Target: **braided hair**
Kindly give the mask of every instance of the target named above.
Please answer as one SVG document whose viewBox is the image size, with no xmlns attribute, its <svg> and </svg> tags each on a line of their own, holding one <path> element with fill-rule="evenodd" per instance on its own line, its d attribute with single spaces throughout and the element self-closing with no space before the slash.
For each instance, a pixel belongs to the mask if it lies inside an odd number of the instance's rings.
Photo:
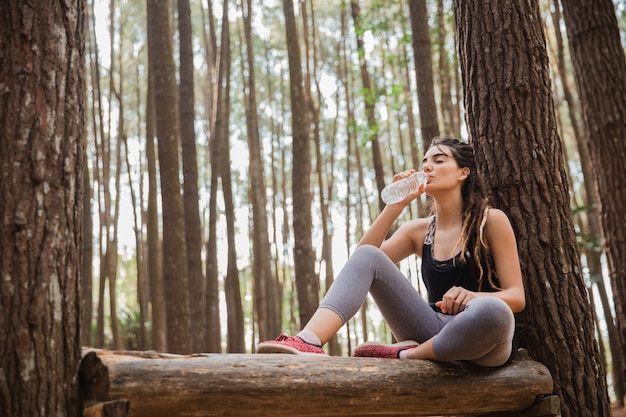
<svg viewBox="0 0 626 417">
<path fill-rule="evenodd" d="M 494 268 L 483 239 L 484 226 L 487 219 L 487 212 L 489 208 L 486 188 L 482 178 L 478 173 L 473 147 L 469 144 L 452 137 L 438 136 L 431 141 L 431 147 L 447 146 L 452 154 L 451 157 L 456 161 L 459 168 L 469 168 L 469 174 L 462 185 L 461 189 L 462 203 L 462 231 L 456 246 L 460 248 L 460 261 L 465 262 L 468 257 L 472 258 L 479 271 L 478 282 L 478 288 L 481 289 L 485 277 L 490 287 L 495 289 L 499 288 L 494 281 Z M 434 211 L 434 206 L 430 209 Z"/>
</svg>

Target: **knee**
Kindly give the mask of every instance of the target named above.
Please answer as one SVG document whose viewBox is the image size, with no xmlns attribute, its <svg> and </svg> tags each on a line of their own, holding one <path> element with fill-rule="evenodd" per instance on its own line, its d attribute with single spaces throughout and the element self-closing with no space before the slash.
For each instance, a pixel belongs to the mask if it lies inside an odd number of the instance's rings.
<svg viewBox="0 0 626 417">
<path fill-rule="evenodd" d="M 378 247 L 372 245 L 366 244 L 367 245 L 362 245 L 357 248 L 351 256 L 352 257 L 362 257 L 366 259 L 374 259 L 380 257 L 387 257 L 387 255 Z"/>
<path fill-rule="evenodd" d="M 510 329 L 513 329 L 515 325 L 515 320 L 513 312 L 508 305 L 502 300 L 493 296 L 485 296 L 483 297 L 478 297 L 470 301 L 466 307 L 467 310 L 480 317 L 480 321 L 487 327 L 493 330 L 497 330 L 506 332 Z"/>
</svg>

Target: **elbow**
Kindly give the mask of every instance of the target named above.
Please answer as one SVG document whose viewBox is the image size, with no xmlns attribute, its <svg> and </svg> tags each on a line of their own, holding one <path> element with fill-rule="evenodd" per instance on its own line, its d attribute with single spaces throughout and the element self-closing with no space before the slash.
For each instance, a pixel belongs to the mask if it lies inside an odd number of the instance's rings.
<svg viewBox="0 0 626 417">
<path fill-rule="evenodd" d="M 514 303 L 513 313 L 519 313 L 521 312 L 525 309 L 526 305 L 526 300 L 524 291 L 523 289 L 519 291 L 519 294 Z"/>
</svg>

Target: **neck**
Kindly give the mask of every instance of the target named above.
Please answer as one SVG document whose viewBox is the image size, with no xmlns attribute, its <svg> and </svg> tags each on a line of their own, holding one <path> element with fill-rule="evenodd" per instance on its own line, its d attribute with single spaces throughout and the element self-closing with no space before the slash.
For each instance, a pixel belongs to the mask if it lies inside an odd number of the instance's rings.
<svg viewBox="0 0 626 417">
<path fill-rule="evenodd" d="M 443 228 L 457 226 L 462 223 L 462 212 L 463 202 L 460 193 L 454 194 L 447 195 L 445 199 L 435 200 L 435 210 L 438 230 L 441 226 Z"/>
</svg>

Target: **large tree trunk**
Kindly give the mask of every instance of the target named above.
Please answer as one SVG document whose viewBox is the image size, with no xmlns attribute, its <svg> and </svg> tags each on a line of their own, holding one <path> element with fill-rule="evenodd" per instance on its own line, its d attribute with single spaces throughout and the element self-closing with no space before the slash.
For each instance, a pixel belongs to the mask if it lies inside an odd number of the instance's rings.
<svg viewBox="0 0 626 417">
<path fill-rule="evenodd" d="M 294 265 L 301 326 L 305 325 L 316 310 L 319 303 L 319 284 L 315 268 L 315 255 L 312 245 L 312 225 L 311 202 L 312 198 L 310 181 L 311 165 L 311 146 L 309 132 L 309 125 L 306 114 L 305 101 L 303 89 L 302 62 L 298 40 L 299 38 L 295 20 L 293 0 L 283 0 L 283 5 L 286 29 L 290 80 L 290 92 L 292 116 L 293 154 L 292 188 L 293 204 L 293 231 L 295 240 L 294 249 Z"/>
<path fill-rule="evenodd" d="M 90 351 L 85 353 L 80 369 L 81 389 L 94 401 L 123 398 L 130 401 L 129 417 L 236 416 L 272 417 L 286 415 L 295 417 L 310 416 L 338 417 L 343 416 L 406 416 L 459 415 L 547 417 L 558 415 L 558 402 L 551 396 L 544 402 L 541 397 L 552 392 L 552 381 L 546 366 L 525 358 L 498 368 L 482 368 L 460 363 L 440 363 L 418 360 L 401 361 L 376 358 L 355 358 L 314 355 L 157 355 L 153 352 L 128 352 Z M 534 411 L 524 411 L 536 404 Z M 493 395 L 495 386 L 499 395 Z M 490 413 L 499 411 L 515 413 Z"/>
<path fill-rule="evenodd" d="M 185 229 L 189 286 L 189 300 L 190 304 L 192 348 L 196 352 L 204 352 L 206 345 L 205 335 L 206 327 L 206 283 L 203 276 L 201 255 L 202 249 L 202 230 L 199 209 L 198 174 L 195 127 L 194 94 L 194 77 L 191 12 L 189 0 L 178 0 L 178 14 L 180 45 L 180 75 L 179 98 L 179 115 L 182 152 L 184 203 Z"/>
<path fill-rule="evenodd" d="M 80 363 L 81 269 L 85 119 L 85 35 L 86 1 L 71 2 L 0 2 L 0 91 L 0 219 L 0 355 L 0 409 L 3 417 L 40 416 L 78 416 L 80 412 L 76 374 Z"/>
<path fill-rule="evenodd" d="M 600 206 L 599 217 L 613 290 L 615 305 L 617 326 L 620 337 L 621 355 L 625 357 L 626 335 L 626 252 L 626 225 L 624 214 L 626 203 L 626 178 L 623 173 L 624 161 L 626 157 L 626 124 L 626 59 L 620 40 L 620 32 L 612 1 L 562 0 L 564 20 L 566 24 L 575 78 L 583 113 L 589 150 L 594 170 Z"/>
<path fill-rule="evenodd" d="M 575 139 L 582 171 L 585 179 L 584 183 L 583 204 L 587 208 L 582 219 L 582 231 L 587 234 L 595 241 L 600 242 L 602 233 L 599 223 L 595 175 L 593 171 L 592 161 L 586 139 L 579 128 L 579 109 L 569 82 L 564 43 L 561 34 L 561 13 L 559 0 L 554 0 L 551 15 L 554 27 L 555 39 L 557 47 L 557 64 L 564 96 L 571 121 L 570 125 Z M 599 293 L 604 314 L 608 333 L 612 366 L 611 372 L 613 377 L 612 385 L 616 395 L 618 406 L 624 406 L 624 389 L 623 358 L 620 346 L 620 339 L 616 329 L 615 320 L 607 296 L 601 262 L 602 252 L 594 245 L 585 245 L 585 251 L 591 284 L 596 286 Z"/>
<path fill-rule="evenodd" d="M 569 193 L 560 139 L 557 132 L 545 44 L 538 5 L 508 2 L 490 3 L 486 1 L 467 2 L 455 0 L 455 8 L 469 132 L 483 174 L 487 182 L 493 204 L 508 213 L 516 232 L 527 298 L 526 311 L 519 316 L 518 327 L 520 343 L 549 368 L 555 381 L 555 392 L 560 396 L 563 416 L 609 416 L 606 381 L 594 335 L 593 315 L 587 297 L 569 204 Z M 512 16 L 521 20 L 511 21 Z"/>
<path fill-rule="evenodd" d="M 167 336 L 168 350 L 177 353 L 188 353 L 192 351 L 191 339 L 187 266 L 184 216 L 180 185 L 179 142 L 175 69 L 173 58 L 173 49 L 171 37 L 169 3 L 157 0 L 148 0 L 148 32 L 154 77 L 156 128 L 160 172 L 163 219 L 163 252 L 162 263 L 164 287 L 166 295 Z"/>
</svg>

